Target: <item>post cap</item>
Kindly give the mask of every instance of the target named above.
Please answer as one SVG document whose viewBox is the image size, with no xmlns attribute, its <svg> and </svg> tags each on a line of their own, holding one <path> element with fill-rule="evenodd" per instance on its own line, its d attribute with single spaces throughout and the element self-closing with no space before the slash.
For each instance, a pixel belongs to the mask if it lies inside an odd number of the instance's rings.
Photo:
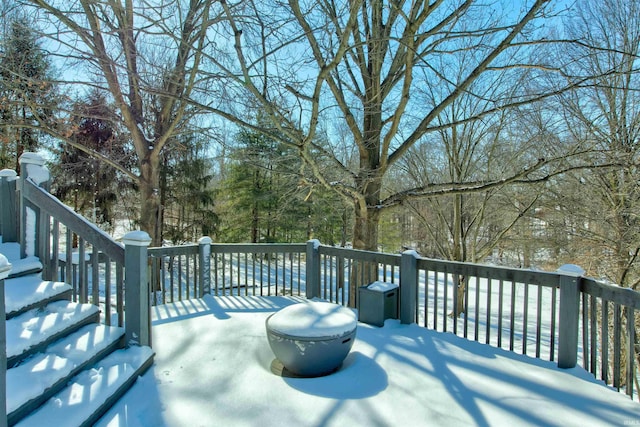
<svg viewBox="0 0 640 427">
<path fill-rule="evenodd" d="M 419 258 L 420 256 L 416 250 L 412 249 L 408 249 L 404 251 L 403 250 L 402 255 L 412 256 L 416 258 Z"/>
<path fill-rule="evenodd" d="M 320 240 L 316 239 L 311 239 L 307 241 L 307 244 L 312 244 L 314 249 L 318 249 L 321 245 L 321 244 Z"/>
<path fill-rule="evenodd" d="M 152 240 L 148 233 L 144 231 L 138 230 L 130 232 L 123 236 L 122 240 L 125 245 L 140 246 L 149 246 Z"/>
<path fill-rule="evenodd" d="M 19 164 L 32 164 L 42 166 L 46 163 L 43 157 L 38 154 L 34 152 L 25 152 L 20 156 L 19 160 Z"/>
<path fill-rule="evenodd" d="M 212 239 L 208 236 L 202 236 L 198 241 L 199 244 L 204 245 L 211 244 L 213 243 Z"/>
<path fill-rule="evenodd" d="M 585 274 L 585 270 L 581 267 L 575 264 L 564 264 L 557 269 L 557 272 L 573 276 L 582 276 Z"/>
<path fill-rule="evenodd" d="M 17 175 L 16 171 L 12 169 L 3 169 L 1 170 L 0 171 L 0 177 L 16 177 Z"/>
</svg>

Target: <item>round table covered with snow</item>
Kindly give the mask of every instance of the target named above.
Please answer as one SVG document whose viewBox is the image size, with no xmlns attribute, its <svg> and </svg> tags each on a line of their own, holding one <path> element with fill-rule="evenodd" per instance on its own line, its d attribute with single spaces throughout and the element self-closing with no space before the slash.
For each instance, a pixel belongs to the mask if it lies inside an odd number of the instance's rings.
<svg viewBox="0 0 640 427">
<path fill-rule="evenodd" d="M 294 304 L 286 307 L 268 317 L 266 321 L 266 327 L 269 344 L 276 357 L 284 366 L 287 370 L 296 375 L 309 377 L 325 375 L 338 369 L 349 352 L 355 339 L 357 324 L 357 319 L 355 314 L 352 310 L 336 304 L 325 302 L 313 301 Z"/>
</svg>

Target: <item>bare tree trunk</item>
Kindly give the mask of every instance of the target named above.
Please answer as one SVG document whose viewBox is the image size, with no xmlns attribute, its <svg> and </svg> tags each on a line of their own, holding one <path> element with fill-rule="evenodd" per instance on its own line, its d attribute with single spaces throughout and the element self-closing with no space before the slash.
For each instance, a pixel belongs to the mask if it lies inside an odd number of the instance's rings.
<svg viewBox="0 0 640 427">
<path fill-rule="evenodd" d="M 148 233 L 152 239 L 151 246 L 162 246 L 160 221 L 161 217 L 159 187 L 160 189 L 160 170 L 159 159 L 155 152 L 149 152 L 146 158 L 141 161 L 139 186 L 140 196 L 140 228 Z"/>
<path fill-rule="evenodd" d="M 378 228 L 380 217 L 380 210 L 374 205 L 373 207 L 356 203 L 353 237 L 353 248 L 371 251 L 377 251 L 378 237 Z M 352 266 L 349 283 L 349 306 L 355 308 L 358 288 L 377 280 L 378 274 L 378 267 L 376 263 L 362 262 L 356 262 Z"/>
<path fill-rule="evenodd" d="M 380 217 L 380 211 L 375 207 L 357 205 L 354 212 L 355 216 L 353 234 L 353 246 L 355 249 L 359 249 L 371 251 L 377 251 L 378 243 L 378 228 Z"/>
<path fill-rule="evenodd" d="M 457 193 L 454 197 L 454 217 L 452 225 L 453 227 L 453 249 L 452 258 L 453 260 L 462 262 L 466 261 L 465 250 L 465 244 L 463 216 L 463 196 Z M 466 312 L 466 308 L 464 304 L 466 289 L 466 281 L 464 276 L 454 275 L 454 287 L 456 291 L 456 295 L 454 311 L 450 314 L 452 317 L 456 315 L 459 316 Z"/>
</svg>

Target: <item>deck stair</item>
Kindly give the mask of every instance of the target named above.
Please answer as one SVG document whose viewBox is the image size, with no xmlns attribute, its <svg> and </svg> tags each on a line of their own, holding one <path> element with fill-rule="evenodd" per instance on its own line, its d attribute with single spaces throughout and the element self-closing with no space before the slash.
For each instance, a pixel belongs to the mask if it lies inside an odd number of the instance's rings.
<svg viewBox="0 0 640 427">
<path fill-rule="evenodd" d="M 42 280 L 38 268 L 38 259 L 16 260 L 12 244 L 0 244 L 0 253 L 4 254 L 12 264 L 19 267 L 17 272 L 5 281 L 5 291 L 7 347 L 7 403 L 8 425 L 33 426 L 53 425 L 86 426 L 94 424 L 131 386 L 153 363 L 154 352 L 147 346 L 126 346 L 124 329 L 99 323 L 100 314 L 98 306 L 71 301 L 72 289 L 68 284 Z"/>
</svg>

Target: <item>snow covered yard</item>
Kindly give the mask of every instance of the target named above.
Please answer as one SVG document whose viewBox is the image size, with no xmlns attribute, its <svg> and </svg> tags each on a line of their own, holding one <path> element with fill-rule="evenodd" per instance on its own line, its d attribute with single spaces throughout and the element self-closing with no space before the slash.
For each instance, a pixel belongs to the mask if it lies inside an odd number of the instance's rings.
<svg viewBox="0 0 640 427">
<path fill-rule="evenodd" d="M 301 300 L 290 297 L 206 297 L 201 299 L 153 307 L 153 345 L 156 352 L 155 364 L 100 422 L 100 426 L 385 426 L 470 425 L 484 426 L 520 425 L 640 425 L 640 405 L 597 381 L 581 368 L 561 370 L 555 364 L 462 339 L 451 334 L 434 332 L 415 325 L 401 325 L 396 320 L 387 320 L 383 329 L 359 323 L 355 345 L 340 370 L 329 376 L 311 379 L 285 378 L 273 374 L 270 367 L 274 357 L 266 339 L 265 320 L 274 311 Z"/>
</svg>

